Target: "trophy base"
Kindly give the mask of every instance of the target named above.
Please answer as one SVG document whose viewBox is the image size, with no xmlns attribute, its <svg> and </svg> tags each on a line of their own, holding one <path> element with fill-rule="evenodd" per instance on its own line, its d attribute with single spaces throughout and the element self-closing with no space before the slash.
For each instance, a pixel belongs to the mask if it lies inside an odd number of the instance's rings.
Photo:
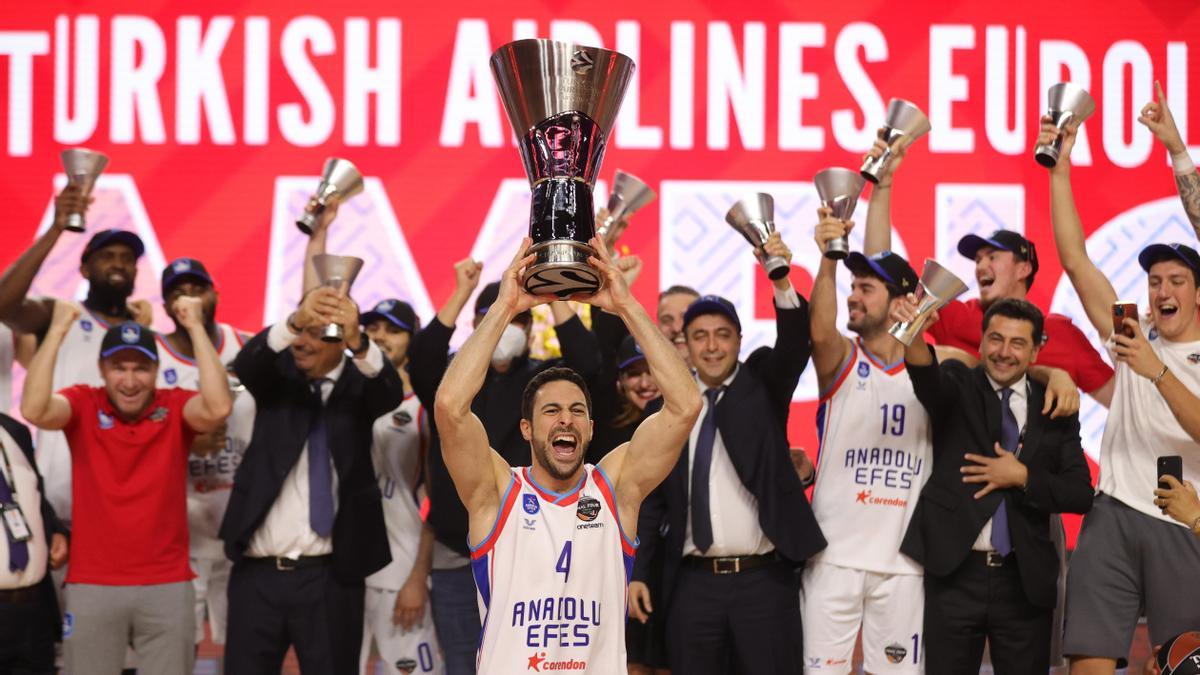
<svg viewBox="0 0 1200 675">
<path fill-rule="evenodd" d="M 558 239 L 542 242 L 531 247 L 527 254 L 536 255 L 536 260 L 526 271 L 524 279 L 524 289 L 533 295 L 554 295 L 563 299 L 579 294 L 592 294 L 601 288 L 602 282 L 599 272 L 587 262 L 587 258 L 596 254 L 591 247 L 573 240 Z"/>
<path fill-rule="evenodd" d="M 834 260 L 842 260 L 848 257 L 849 251 L 848 243 L 844 237 L 830 241 L 827 245 L 827 249 L 824 253 L 824 257 Z"/>
<path fill-rule="evenodd" d="M 762 263 L 769 279 L 776 281 L 788 276 L 790 272 L 790 265 L 787 260 L 781 257 L 766 257 Z"/>
<path fill-rule="evenodd" d="M 899 322 L 894 324 L 889 328 L 888 333 L 894 338 L 906 347 L 911 345 L 914 339 L 923 331 L 927 317 L 920 317 L 912 322 Z"/>
<path fill-rule="evenodd" d="M 295 222 L 297 228 L 305 234 L 311 236 L 313 232 L 313 228 L 322 207 L 318 206 L 316 212 L 306 212 L 299 217 Z"/>
<path fill-rule="evenodd" d="M 883 152 L 879 158 L 868 157 L 860 169 L 860 175 L 865 179 L 873 184 L 878 184 L 880 179 L 878 174 L 882 173 L 887 164 L 890 159 L 891 152 L 890 148 Z"/>
<path fill-rule="evenodd" d="M 1036 147 L 1035 156 L 1035 160 L 1042 166 L 1048 169 L 1055 168 L 1059 157 L 1059 149 L 1053 145 L 1040 145 Z"/>
<path fill-rule="evenodd" d="M 86 228 L 86 224 L 83 214 L 75 213 L 68 214 L 67 222 L 63 229 L 66 231 L 75 232 L 84 232 Z"/>
<path fill-rule="evenodd" d="M 332 343 L 344 341 L 344 330 L 342 326 L 338 324 L 329 324 L 324 327 L 321 336 L 321 341 Z"/>
</svg>

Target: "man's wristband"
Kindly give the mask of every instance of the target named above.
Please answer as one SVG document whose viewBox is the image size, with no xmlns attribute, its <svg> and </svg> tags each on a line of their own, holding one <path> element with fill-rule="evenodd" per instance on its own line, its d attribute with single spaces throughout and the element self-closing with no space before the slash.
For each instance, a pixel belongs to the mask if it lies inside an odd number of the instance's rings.
<svg viewBox="0 0 1200 675">
<path fill-rule="evenodd" d="M 1164 364 L 1162 370 L 1152 379 L 1152 383 L 1157 386 L 1164 378 L 1168 371 L 1168 367 Z"/>
<path fill-rule="evenodd" d="M 358 347 L 350 349 L 353 356 L 357 358 L 362 356 L 369 350 L 369 340 L 365 334 L 360 333 L 360 339 Z"/>
</svg>

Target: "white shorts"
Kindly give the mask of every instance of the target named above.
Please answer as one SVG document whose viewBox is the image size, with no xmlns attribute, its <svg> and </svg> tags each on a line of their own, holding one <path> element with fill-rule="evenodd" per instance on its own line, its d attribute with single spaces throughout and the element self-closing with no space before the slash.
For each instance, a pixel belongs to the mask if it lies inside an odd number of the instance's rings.
<svg viewBox="0 0 1200 675">
<path fill-rule="evenodd" d="M 225 644 L 228 609 L 227 592 L 232 563 L 227 559 L 190 558 L 191 567 L 196 575 L 193 581 L 195 596 L 194 608 L 195 612 L 196 642 L 201 643 L 204 638 L 204 624 L 206 617 L 209 623 L 212 639 L 215 644 Z"/>
<path fill-rule="evenodd" d="M 395 603 L 399 592 L 395 591 L 366 587 L 363 640 L 360 658 L 360 673 L 365 670 L 370 656 L 372 640 L 379 654 L 384 675 L 410 675 L 431 673 L 440 674 L 444 672 L 443 659 L 438 647 L 429 603 L 427 601 L 424 618 L 413 629 L 406 631 L 392 621 Z"/>
<path fill-rule="evenodd" d="M 803 571 L 800 601 L 804 631 L 804 673 L 821 675 L 850 673 L 856 640 L 861 628 L 865 672 L 873 673 L 923 673 L 923 643 L 922 632 L 924 601 L 923 576 L 917 575 L 884 574 L 810 562 Z"/>
</svg>

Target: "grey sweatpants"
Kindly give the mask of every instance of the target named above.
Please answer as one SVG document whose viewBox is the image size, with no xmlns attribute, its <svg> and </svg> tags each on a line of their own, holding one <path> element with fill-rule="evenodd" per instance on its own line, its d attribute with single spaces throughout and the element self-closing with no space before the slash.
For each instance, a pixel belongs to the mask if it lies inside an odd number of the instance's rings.
<svg viewBox="0 0 1200 675">
<path fill-rule="evenodd" d="M 119 675 L 124 665 L 127 645 L 131 644 L 138 658 L 138 675 L 191 675 L 194 663 L 194 591 L 191 582 L 136 586 L 111 586 L 68 583 L 65 593 L 66 606 L 63 640 L 65 675 Z"/>
</svg>

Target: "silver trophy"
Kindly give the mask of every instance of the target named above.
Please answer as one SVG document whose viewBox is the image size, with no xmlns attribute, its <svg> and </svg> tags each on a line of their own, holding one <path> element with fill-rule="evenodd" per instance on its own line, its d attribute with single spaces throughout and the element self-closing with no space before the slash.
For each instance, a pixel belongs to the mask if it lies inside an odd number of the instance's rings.
<svg viewBox="0 0 1200 675">
<path fill-rule="evenodd" d="M 325 254 L 317 254 L 312 257 L 314 268 L 321 286 L 335 289 L 341 297 L 348 297 L 350 289 L 364 263 L 362 259 L 350 256 L 341 256 Z M 321 339 L 327 342 L 338 342 L 343 341 L 345 336 L 343 327 L 339 324 L 327 324 L 323 329 Z"/>
<path fill-rule="evenodd" d="M 70 148 L 62 151 L 61 158 L 69 185 L 77 185 L 85 198 L 90 195 L 96 181 L 107 165 L 108 157 L 102 153 L 82 148 Z M 85 228 L 85 213 L 70 213 L 64 229 L 75 232 L 83 232 Z"/>
<path fill-rule="evenodd" d="M 1048 89 L 1048 113 L 1060 133 L 1051 145 L 1038 145 L 1035 150 L 1035 158 L 1038 163 L 1048 168 L 1054 167 L 1058 160 L 1062 144 L 1062 133 L 1070 123 L 1081 124 L 1092 115 L 1095 109 L 1095 102 L 1089 93 L 1081 87 L 1070 83 L 1058 83 Z"/>
<path fill-rule="evenodd" d="M 968 287 L 955 275 L 932 259 L 926 259 L 918 288 L 915 294 L 918 303 L 917 316 L 912 322 L 899 322 L 889 327 L 889 334 L 905 345 L 911 345 L 913 339 L 922 332 L 932 313 L 943 307 L 955 298 L 967 291 Z"/>
<path fill-rule="evenodd" d="M 609 249 L 613 249 L 617 241 L 628 226 L 628 219 L 637 211 L 656 198 L 656 192 L 636 176 L 617 170 L 606 208 L 607 214 L 597 227 L 597 233 Z"/>
<path fill-rule="evenodd" d="M 735 203 L 726 215 L 726 221 L 733 229 L 741 234 L 755 249 L 755 254 L 772 280 L 778 280 L 788 275 L 790 271 L 790 265 L 785 258 L 774 256 L 768 256 L 762 251 L 767 238 L 776 230 L 773 218 L 773 197 L 765 193 L 757 193 Z"/>
<path fill-rule="evenodd" d="M 884 126 L 879 132 L 879 138 L 889 146 L 878 159 L 867 157 L 860 171 L 862 176 L 874 184 L 879 182 L 879 175 L 890 160 L 891 156 L 891 147 L 898 138 L 907 136 L 914 142 L 927 133 L 931 128 L 927 117 L 915 104 L 902 99 L 890 99 Z"/>
<path fill-rule="evenodd" d="M 822 207 L 832 209 L 833 217 L 842 220 L 850 220 L 856 207 L 858 199 L 865 185 L 865 180 L 859 173 L 843 168 L 828 168 L 817 173 L 813 180 Z M 844 236 L 829 242 L 824 253 L 825 257 L 837 260 L 846 258 L 849 253 L 849 242 Z"/>
<path fill-rule="evenodd" d="M 343 203 L 363 190 L 363 182 L 361 174 L 353 164 L 345 159 L 329 157 L 324 164 L 322 179 L 314 196 L 318 204 L 311 212 L 305 211 L 296 222 L 297 227 L 306 234 L 311 235 L 317 220 L 329 200 L 336 195 Z"/>
<path fill-rule="evenodd" d="M 500 47 L 491 57 L 491 70 L 514 132 L 532 191 L 529 235 L 534 243 L 527 253 L 537 256 L 524 275 L 524 288 L 532 294 L 565 297 L 596 292 L 602 284 L 600 274 L 586 262 L 595 252 L 587 242 L 595 235 L 595 210 L 592 193 L 610 133 L 634 68 L 632 59 L 615 51 L 560 42 L 530 39 L 513 42 Z"/>
</svg>

